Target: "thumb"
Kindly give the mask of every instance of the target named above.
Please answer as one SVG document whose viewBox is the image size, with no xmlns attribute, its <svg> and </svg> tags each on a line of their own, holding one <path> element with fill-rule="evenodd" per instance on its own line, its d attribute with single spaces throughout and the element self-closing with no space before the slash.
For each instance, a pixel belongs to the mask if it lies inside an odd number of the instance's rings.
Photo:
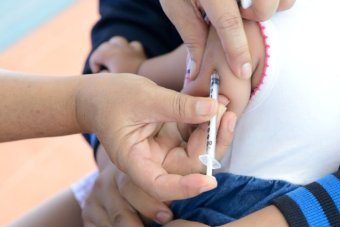
<svg viewBox="0 0 340 227">
<path fill-rule="evenodd" d="M 92 72 L 93 73 L 98 73 L 100 71 L 101 67 L 104 63 L 105 56 L 104 58 L 103 54 L 99 51 L 101 50 L 97 51 L 95 51 L 91 56 L 89 60 L 89 65 Z"/>
<path fill-rule="evenodd" d="M 101 65 L 96 61 L 97 60 L 91 57 L 89 62 L 90 68 L 92 72 L 93 73 L 97 73 L 100 71 L 100 67 Z"/>
<path fill-rule="evenodd" d="M 205 122 L 209 120 L 217 113 L 218 109 L 218 102 L 210 98 L 200 97 L 195 97 L 180 93 L 166 88 L 158 87 L 153 93 L 153 100 L 151 108 L 157 111 L 153 111 L 154 115 L 153 118 L 159 122 L 166 122 L 173 121 L 192 124 L 196 124 Z"/>
</svg>

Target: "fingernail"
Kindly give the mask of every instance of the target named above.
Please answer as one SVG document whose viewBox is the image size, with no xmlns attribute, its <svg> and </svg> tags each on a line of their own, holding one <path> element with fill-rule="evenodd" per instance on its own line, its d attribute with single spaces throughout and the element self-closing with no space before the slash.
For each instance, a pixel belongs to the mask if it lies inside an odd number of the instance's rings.
<svg viewBox="0 0 340 227">
<path fill-rule="evenodd" d="M 252 73 L 252 67 L 250 63 L 247 63 L 243 65 L 241 71 L 241 77 L 244 79 L 249 79 L 251 77 Z"/>
<path fill-rule="evenodd" d="M 199 101 L 198 103 L 197 101 L 196 108 L 196 113 L 201 116 L 207 116 L 212 114 L 212 110 L 213 110 L 215 104 L 214 104 L 211 102 L 203 101 Z"/>
<path fill-rule="evenodd" d="M 186 75 L 190 75 L 191 65 L 191 58 L 189 54 L 187 54 L 186 61 Z"/>
<path fill-rule="evenodd" d="M 223 115 L 226 111 L 227 110 L 226 106 L 225 106 L 221 104 L 220 104 L 218 108 L 218 113 L 219 115 Z"/>
<path fill-rule="evenodd" d="M 218 102 L 223 105 L 226 106 L 230 103 L 229 99 L 222 95 L 219 95 L 218 98 Z"/>
<path fill-rule="evenodd" d="M 218 126 L 219 126 L 223 115 L 226 111 L 227 108 L 223 105 L 220 104 L 218 110 L 217 118 L 218 122 Z"/>
<path fill-rule="evenodd" d="M 218 110 L 218 115 L 217 113 L 218 118 L 221 118 L 226 111 L 228 109 L 223 105 L 219 105 Z"/>
<path fill-rule="evenodd" d="M 200 189 L 200 193 L 206 192 L 211 190 L 217 187 L 217 182 L 215 177 L 211 176 L 210 183 Z"/>
<path fill-rule="evenodd" d="M 186 87 L 190 80 L 190 72 L 191 62 L 189 54 L 187 57 L 186 64 L 186 69 L 184 82 L 183 87 Z"/>
<path fill-rule="evenodd" d="M 243 9 L 249 9 L 247 8 L 251 7 L 252 3 L 252 0 L 241 0 L 241 5 Z"/>
<path fill-rule="evenodd" d="M 160 224 L 165 224 L 172 220 L 172 214 L 167 212 L 161 211 L 162 212 L 158 212 L 156 215 L 156 219 L 155 221 Z"/>
<path fill-rule="evenodd" d="M 228 127 L 230 132 L 234 132 L 236 125 L 237 118 L 236 120 L 236 118 L 232 118 L 234 119 L 230 120 Z"/>
<path fill-rule="evenodd" d="M 189 72 L 190 76 L 190 79 L 194 78 L 193 72 L 194 73 L 195 72 L 196 64 L 192 59 L 190 59 L 190 63 L 189 67 L 190 73 Z"/>
</svg>

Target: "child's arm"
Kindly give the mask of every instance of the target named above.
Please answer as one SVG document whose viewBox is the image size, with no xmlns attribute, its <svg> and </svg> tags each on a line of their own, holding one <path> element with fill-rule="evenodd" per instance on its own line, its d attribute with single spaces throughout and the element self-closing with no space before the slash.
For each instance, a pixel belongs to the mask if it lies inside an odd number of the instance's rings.
<svg viewBox="0 0 340 227">
<path fill-rule="evenodd" d="M 246 226 L 259 227 L 268 226 L 283 227 L 287 227 L 289 226 L 287 222 L 281 212 L 274 206 L 269 206 L 264 208 L 245 217 L 230 223 L 219 226 L 217 227 L 242 227 Z M 178 226 L 185 227 L 209 227 L 206 225 L 201 223 L 182 220 L 175 220 L 164 226 L 167 227 L 174 227 Z"/>
<path fill-rule="evenodd" d="M 113 37 L 108 41 L 99 46 L 95 52 L 91 55 L 90 62 L 90 67 L 93 72 L 98 72 L 105 67 L 109 72 L 116 73 L 132 73 L 141 75 L 150 79 L 159 85 L 167 88 L 179 91 L 182 87 L 185 73 L 185 63 L 186 51 L 183 45 L 171 52 L 155 58 L 146 59 L 143 48 L 139 42 L 133 42 L 129 43 L 125 38 L 119 37 Z"/>
<path fill-rule="evenodd" d="M 269 206 L 264 208 L 245 217 L 235 221 L 228 224 L 226 224 L 216 227 L 242 227 L 246 226 L 259 227 L 268 226 L 283 227 L 287 227 L 289 226 L 287 222 L 280 211 L 274 206 Z M 175 220 L 164 226 L 167 227 L 175 227 L 179 226 L 184 227 L 209 227 L 209 226 L 201 223 L 183 220 Z"/>
<path fill-rule="evenodd" d="M 248 103 L 253 86 L 261 75 L 263 66 L 264 48 L 263 40 L 258 25 L 254 22 L 244 21 L 244 25 L 247 37 L 248 37 L 253 63 L 252 69 L 254 69 L 251 80 L 242 80 L 233 75 L 231 70 L 228 65 L 221 45 L 215 29 L 211 27 L 209 34 L 206 50 L 203 57 L 203 63 L 197 78 L 193 81 L 186 79 L 186 81 L 183 89 L 184 93 L 190 94 L 196 96 L 205 96 L 209 95 L 209 88 L 210 76 L 215 69 L 218 72 L 220 77 L 220 94 L 228 98 L 230 102 L 228 105 L 228 110 L 235 112 L 239 116 L 240 116 Z"/>
<path fill-rule="evenodd" d="M 67 189 L 40 205 L 23 216 L 16 220 L 12 223 L 7 226 L 12 227 L 23 227 L 21 226 L 30 227 L 61 227 L 59 226 L 68 227 L 82 227 L 83 223 L 81 217 L 81 210 L 71 190 Z"/>
<path fill-rule="evenodd" d="M 196 79 L 192 81 L 186 80 L 183 92 L 189 94 L 199 96 L 208 96 L 209 92 L 210 76 L 214 70 L 217 70 L 220 76 L 220 93 L 231 101 L 227 108 L 240 116 L 249 101 L 251 90 L 261 76 L 263 66 L 264 46 L 257 23 L 244 21 L 245 30 L 249 40 L 253 62 L 253 76 L 251 80 L 241 80 L 234 76 L 226 61 L 222 48 L 215 30 L 212 28 L 209 33 L 208 42 L 200 73 Z M 136 48 L 130 44 L 124 39 L 115 37 L 108 42 L 103 44 L 95 51 L 90 60 L 92 70 L 99 70 L 99 65 L 103 65 L 112 72 L 125 72 L 136 73 L 152 80 L 161 86 L 176 90 L 181 90 L 186 72 L 185 68 L 186 50 L 184 45 L 169 53 L 161 56 L 146 60 L 142 47 Z"/>
<path fill-rule="evenodd" d="M 161 86 L 169 88 L 178 91 L 182 89 L 185 73 L 185 62 L 187 51 L 183 44 L 173 51 L 167 54 L 157 57 L 146 60 L 141 66 L 137 74 L 144 76 L 152 80 Z"/>
</svg>

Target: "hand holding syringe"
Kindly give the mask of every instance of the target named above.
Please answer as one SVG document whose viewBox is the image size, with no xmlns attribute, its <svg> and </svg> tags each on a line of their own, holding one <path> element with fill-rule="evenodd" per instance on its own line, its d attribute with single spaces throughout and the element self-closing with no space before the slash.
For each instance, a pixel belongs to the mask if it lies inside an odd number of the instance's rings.
<svg viewBox="0 0 340 227">
<path fill-rule="evenodd" d="M 216 115 L 210 120 L 208 129 L 207 146 L 206 154 L 202 155 L 199 156 L 200 161 L 205 165 L 207 166 L 207 170 L 206 174 L 210 176 L 212 176 L 212 171 L 213 169 L 217 169 L 221 167 L 221 165 L 215 158 L 216 143 L 217 129 L 217 115 Z M 214 71 L 211 77 L 210 88 L 210 97 L 217 100 L 219 92 L 219 77 L 216 71 Z"/>
</svg>

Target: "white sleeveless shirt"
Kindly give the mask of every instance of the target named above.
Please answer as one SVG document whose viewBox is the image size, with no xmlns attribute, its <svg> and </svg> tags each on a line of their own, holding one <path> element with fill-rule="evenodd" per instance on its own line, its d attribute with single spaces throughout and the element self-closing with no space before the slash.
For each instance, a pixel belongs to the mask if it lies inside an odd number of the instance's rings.
<svg viewBox="0 0 340 227">
<path fill-rule="evenodd" d="M 340 7 L 340 0 L 297 0 L 293 8 L 287 11 L 276 14 L 271 20 L 263 23 L 265 34 L 269 37 L 265 40 L 269 46 L 268 51 L 268 65 L 263 82 L 256 93 L 251 99 L 246 109 L 238 122 L 233 143 L 222 161 L 222 168 L 217 172 L 228 172 L 240 175 L 253 176 L 264 179 L 275 179 L 284 180 L 298 184 L 307 184 L 323 176 L 336 171 L 340 163 L 340 15 L 338 11 Z"/>
</svg>

